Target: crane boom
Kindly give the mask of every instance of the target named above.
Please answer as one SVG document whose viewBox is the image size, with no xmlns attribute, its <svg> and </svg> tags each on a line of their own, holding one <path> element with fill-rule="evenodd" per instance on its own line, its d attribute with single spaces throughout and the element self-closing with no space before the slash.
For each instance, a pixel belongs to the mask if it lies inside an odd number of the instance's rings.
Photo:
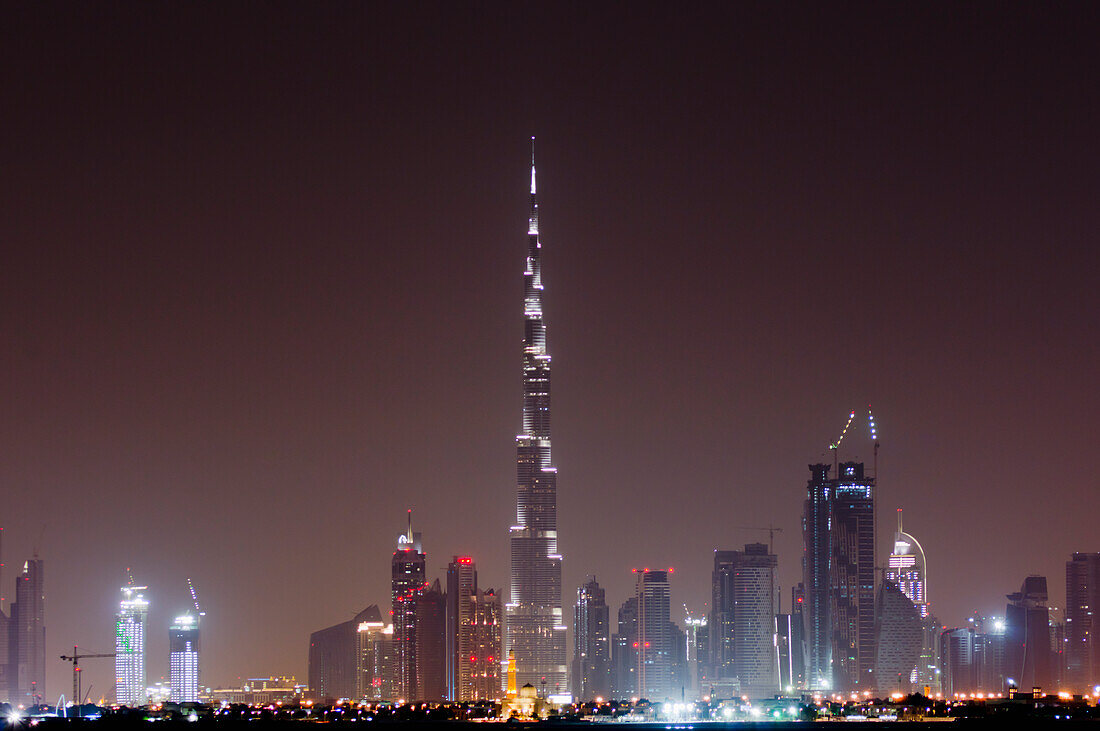
<svg viewBox="0 0 1100 731">
<path fill-rule="evenodd" d="M 774 534 L 777 532 L 782 532 L 784 528 L 772 526 L 765 527 L 749 526 L 733 526 L 731 527 L 738 530 L 765 531 L 769 532 L 769 553 L 774 553 Z"/>
<path fill-rule="evenodd" d="M 78 662 L 82 659 L 91 658 L 102 658 L 115 657 L 117 653 L 80 653 L 78 646 L 74 646 L 73 655 L 61 655 L 60 659 L 72 662 L 73 670 L 73 696 L 74 702 L 77 706 L 81 705 L 81 669 Z"/>
</svg>

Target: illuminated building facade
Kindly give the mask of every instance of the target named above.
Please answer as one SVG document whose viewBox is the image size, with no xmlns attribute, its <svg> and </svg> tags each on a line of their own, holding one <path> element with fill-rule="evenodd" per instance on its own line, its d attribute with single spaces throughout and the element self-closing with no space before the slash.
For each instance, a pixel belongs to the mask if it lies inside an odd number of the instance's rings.
<svg viewBox="0 0 1100 731">
<path fill-rule="evenodd" d="M 532 684 L 542 695 L 566 693 L 566 631 L 562 608 L 561 557 L 558 546 L 556 511 L 556 471 L 551 458 L 551 425 L 550 394 L 551 358 L 548 352 L 542 306 L 541 248 L 533 150 L 532 152 L 529 225 L 524 285 L 523 381 L 524 389 L 522 432 L 516 437 L 517 455 L 517 523 L 510 528 L 511 579 L 506 628 L 506 652 L 515 653 L 518 684 Z"/>
<path fill-rule="evenodd" d="M 921 618 L 922 628 L 922 643 L 921 652 L 910 679 L 915 687 L 923 692 L 926 687 L 930 693 L 939 692 L 938 654 L 938 643 L 940 632 L 938 621 L 931 614 L 928 594 L 926 561 L 923 549 L 915 537 L 903 531 L 902 511 L 899 507 L 897 511 L 898 527 L 894 537 L 894 548 L 889 558 L 884 576 L 886 580 L 896 584 L 898 588 L 916 607 Z"/>
<path fill-rule="evenodd" d="M 446 601 L 446 691 L 448 700 L 463 701 L 493 700 L 501 697 L 502 633 L 502 609 L 500 598 L 492 588 L 482 592 L 478 586 L 476 565 L 471 558 L 455 556 L 448 567 Z"/>
<path fill-rule="evenodd" d="M 609 609 L 606 603 L 604 590 L 597 582 L 595 576 L 591 576 L 586 583 L 577 590 L 577 598 L 574 608 L 574 653 L 571 679 L 573 696 L 576 700 L 589 701 L 599 697 L 611 698 L 610 676 L 611 672 Z"/>
<path fill-rule="evenodd" d="M 134 707 L 140 706 L 146 703 L 146 671 L 145 658 L 146 636 L 146 621 L 149 605 L 142 593 L 148 587 L 128 585 L 122 588 L 123 597 L 116 619 L 115 665 L 116 669 L 116 699 L 119 704 Z"/>
<path fill-rule="evenodd" d="M 393 686 L 398 700 L 414 701 L 420 698 L 417 683 L 417 604 L 421 595 L 427 587 L 426 578 L 426 555 L 422 552 L 421 535 L 412 531 L 411 509 L 408 514 L 408 530 L 399 536 L 391 564 L 391 588 L 394 654 L 394 675 Z"/>
<path fill-rule="evenodd" d="M 875 478 L 866 476 L 863 463 L 841 462 L 836 479 L 829 476 L 831 465 L 810 464 L 811 478 L 808 482 L 803 521 L 804 546 L 803 569 L 805 634 L 807 645 L 807 681 L 811 689 L 852 691 L 870 689 L 873 684 L 875 567 L 874 556 L 874 494 Z"/>
<path fill-rule="evenodd" d="M 1065 622 L 1066 628 L 1066 653 L 1067 681 L 1070 687 L 1077 692 L 1089 692 L 1100 683 L 1100 553 L 1074 553 L 1066 565 L 1066 582 L 1067 592 Z"/>
<path fill-rule="evenodd" d="M 708 616 L 693 617 L 685 608 L 684 630 L 685 634 L 685 648 L 687 667 L 687 689 L 686 698 L 697 699 L 701 694 L 701 688 L 707 677 L 706 666 L 709 656 Z"/>
<path fill-rule="evenodd" d="M 923 642 L 923 627 L 919 609 L 894 581 L 886 579 L 881 583 L 876 602 L 876 627 L 875 686 L 878 693 L 884 695 L 898 692 L 909 694 L 913 690 L 915 670 L 920 659 Z"/>
<path fill-rule="evenodd" d="M 178 617 L 169 629 L 169 683 L 171 690 L 171 701 L 176 702 L 199 702 L 200 680 L 200 635 L 199 618 L 189 613 Z"/>
<path fill-rule="evenodd" d="M 644 569 L 636 571 L 637 633 L 635 641 L 637 688 L 639 696 L 654 702 L 663 701 L 671 697 L 672 690 L 673 637 L 671 632 L 669 571 Z"/>
<path fill-rule="evenodd" d="M 714 679 L 739 679 L 742 693 L 754 698 L 771 697 L 779 688 L 776 643 L 777 590 L 776 583 L 777 557 L 770 552 L 767 544 L 756 543 L 746 545 L 743 551 L 715 551 L 712 578 L 712 608 L 710 636 L 715 664 Z"/>
<path fill-rule="evenodd" d="M 384 623 L 377 605 L 373 605 L 358 617 L 357 636 L 357 654 L 361 666 L 359 675 L 361 688 L 355 697 L 373 701 L 389 700 L 397 697 L 393 682 L 393 625 Z"/>
<path fill-rule="evenodd" d="M 16 577 L 15 602 L 11 604 L 7 641 L 10 659 L 9 668 L 10 695 L 12 702 L 25 705 L 30 705 L 44 702 L 46 657 L 44 613 L 45 609 L 44 574 L 44 561 L 34 558 L 25 562 L 21 573 Z"/>
<path fill-rule="evenodd" d="M 476 565 L 471 557 L 454 556 L 448 567 L 446 599 L 446 698 L 451 701 L 478 700 L 464 696 L 464 689 L 471 686 L 471 666 L 468 659 L 474 655 L 468 644 L 471 638 L 470 629 L 474 622 L 473 615 L 474 607 L 470 599 L 477 593 L 477 574 Z"/>
</svg>

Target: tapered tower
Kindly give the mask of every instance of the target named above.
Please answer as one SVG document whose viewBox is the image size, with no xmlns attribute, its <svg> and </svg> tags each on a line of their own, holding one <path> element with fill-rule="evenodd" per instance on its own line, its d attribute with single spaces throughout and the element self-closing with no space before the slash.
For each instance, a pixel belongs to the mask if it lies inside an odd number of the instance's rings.
<svg viewBox="0 0 1100 731">
<path fill-rule="evenodd" d="M 551 461 L 550 390 L 551 358 L 547 349 L 542 304 L 541 250 L 534 153 L 534 141 L 532 137 L 529 231 L 524 278 L 523 398 L 522 431 L 517 437 L 517 523 L 510 528 L 511 550 L 511 590 L 507 613 L 506 651 L 515 653 L 517 682 L 522 685 L 529 683 L 542 695 L 566 692 L 566 631 L 562 611 L 561 557 L 557 541 L 556 504 L 556 470 Z"/>
</svg>

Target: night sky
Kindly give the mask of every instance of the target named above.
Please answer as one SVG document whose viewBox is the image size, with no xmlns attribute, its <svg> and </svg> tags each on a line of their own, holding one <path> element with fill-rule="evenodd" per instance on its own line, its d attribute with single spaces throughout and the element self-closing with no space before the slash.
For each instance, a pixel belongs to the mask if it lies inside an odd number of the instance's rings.
<svg viewBox="0 0 1100 731">
<path fill-rule="evenodd" d="M 8 4 L 0 28 L 0 334 L 0 472 L 6 598 L 16 570 L 37 546 L 47 570 L 48 695 L 69 691 L 70 667 L 55 657 L 73 645 L 112 652 L 114 614 L 127 565 L 149 590 L 149 680 L 167 675 L 167 624 L 189 605 L 185 579 L 192 576 L 204 606 L 203 684 L 220 685 L 258 674 L 306 674 L 308 635 L 374 602 L 388 608 L 390 556 L 410 506 L 428 554 L 430 576 L 442 576 L 452 554 L 474 556 L 483 586 L 506 587 L 521 398 L 522 275 L 525 252 L 529 137 L 537 134 L 540 203 L 566 605 L 589 572 L 607 588 L 612 611 L 632 592 L 631 567 L 675 567 L 672 602 L 704 610 L 713 551 L 768 537 L 736 526 L 775 526 L 784 604 L 800 574 L 800 515 L 809 462 L 824 461 L 850 410 L 872 405 L 880 431 L 879 557 L 885 560 L 898 507 L 927 552 L 932 610 L 950 627 L 976 609 L 997 614 L 1028 573 L 1048 575 L 1054 607 L 1064 605 L 1064 563 L 1072 551 L 1100 551 L 1097 468 L 1100 164 L 1096 6 L 1075 3 L 811 4 L 412 4 Z M 112 660 L 86 662 L 93 697 L 112 693 Z M 872 457 L 865 421 L 856 420 L 841 458 Z"/>
</svg>

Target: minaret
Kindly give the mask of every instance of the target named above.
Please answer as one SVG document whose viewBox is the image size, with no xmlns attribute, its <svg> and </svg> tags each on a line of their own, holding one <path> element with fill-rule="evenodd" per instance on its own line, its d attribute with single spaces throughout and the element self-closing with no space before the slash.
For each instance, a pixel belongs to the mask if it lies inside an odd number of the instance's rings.
<svg viewBox="0 0 1100 731">
<path fill-rule="evenodd" d="M 558 551 L 556 516 L 556 471 L 551 461 L 550 390 L 551 358 L 547 351 L 542 306 L 541 250 L 533 140 L 532 136 L 530 211 L 526 261 L 524 275 L 523 404 L 521 433 L 516 437 L 517 455 L 517 523 L 511 529 L 511 596 L 507 607 L 506 652 L 515 654 L 517 682 L 522 685 L 529 683 L 542 695 L 567 692 L 565 628 L 562 611 L 561 557 Z"/>
</svg>

